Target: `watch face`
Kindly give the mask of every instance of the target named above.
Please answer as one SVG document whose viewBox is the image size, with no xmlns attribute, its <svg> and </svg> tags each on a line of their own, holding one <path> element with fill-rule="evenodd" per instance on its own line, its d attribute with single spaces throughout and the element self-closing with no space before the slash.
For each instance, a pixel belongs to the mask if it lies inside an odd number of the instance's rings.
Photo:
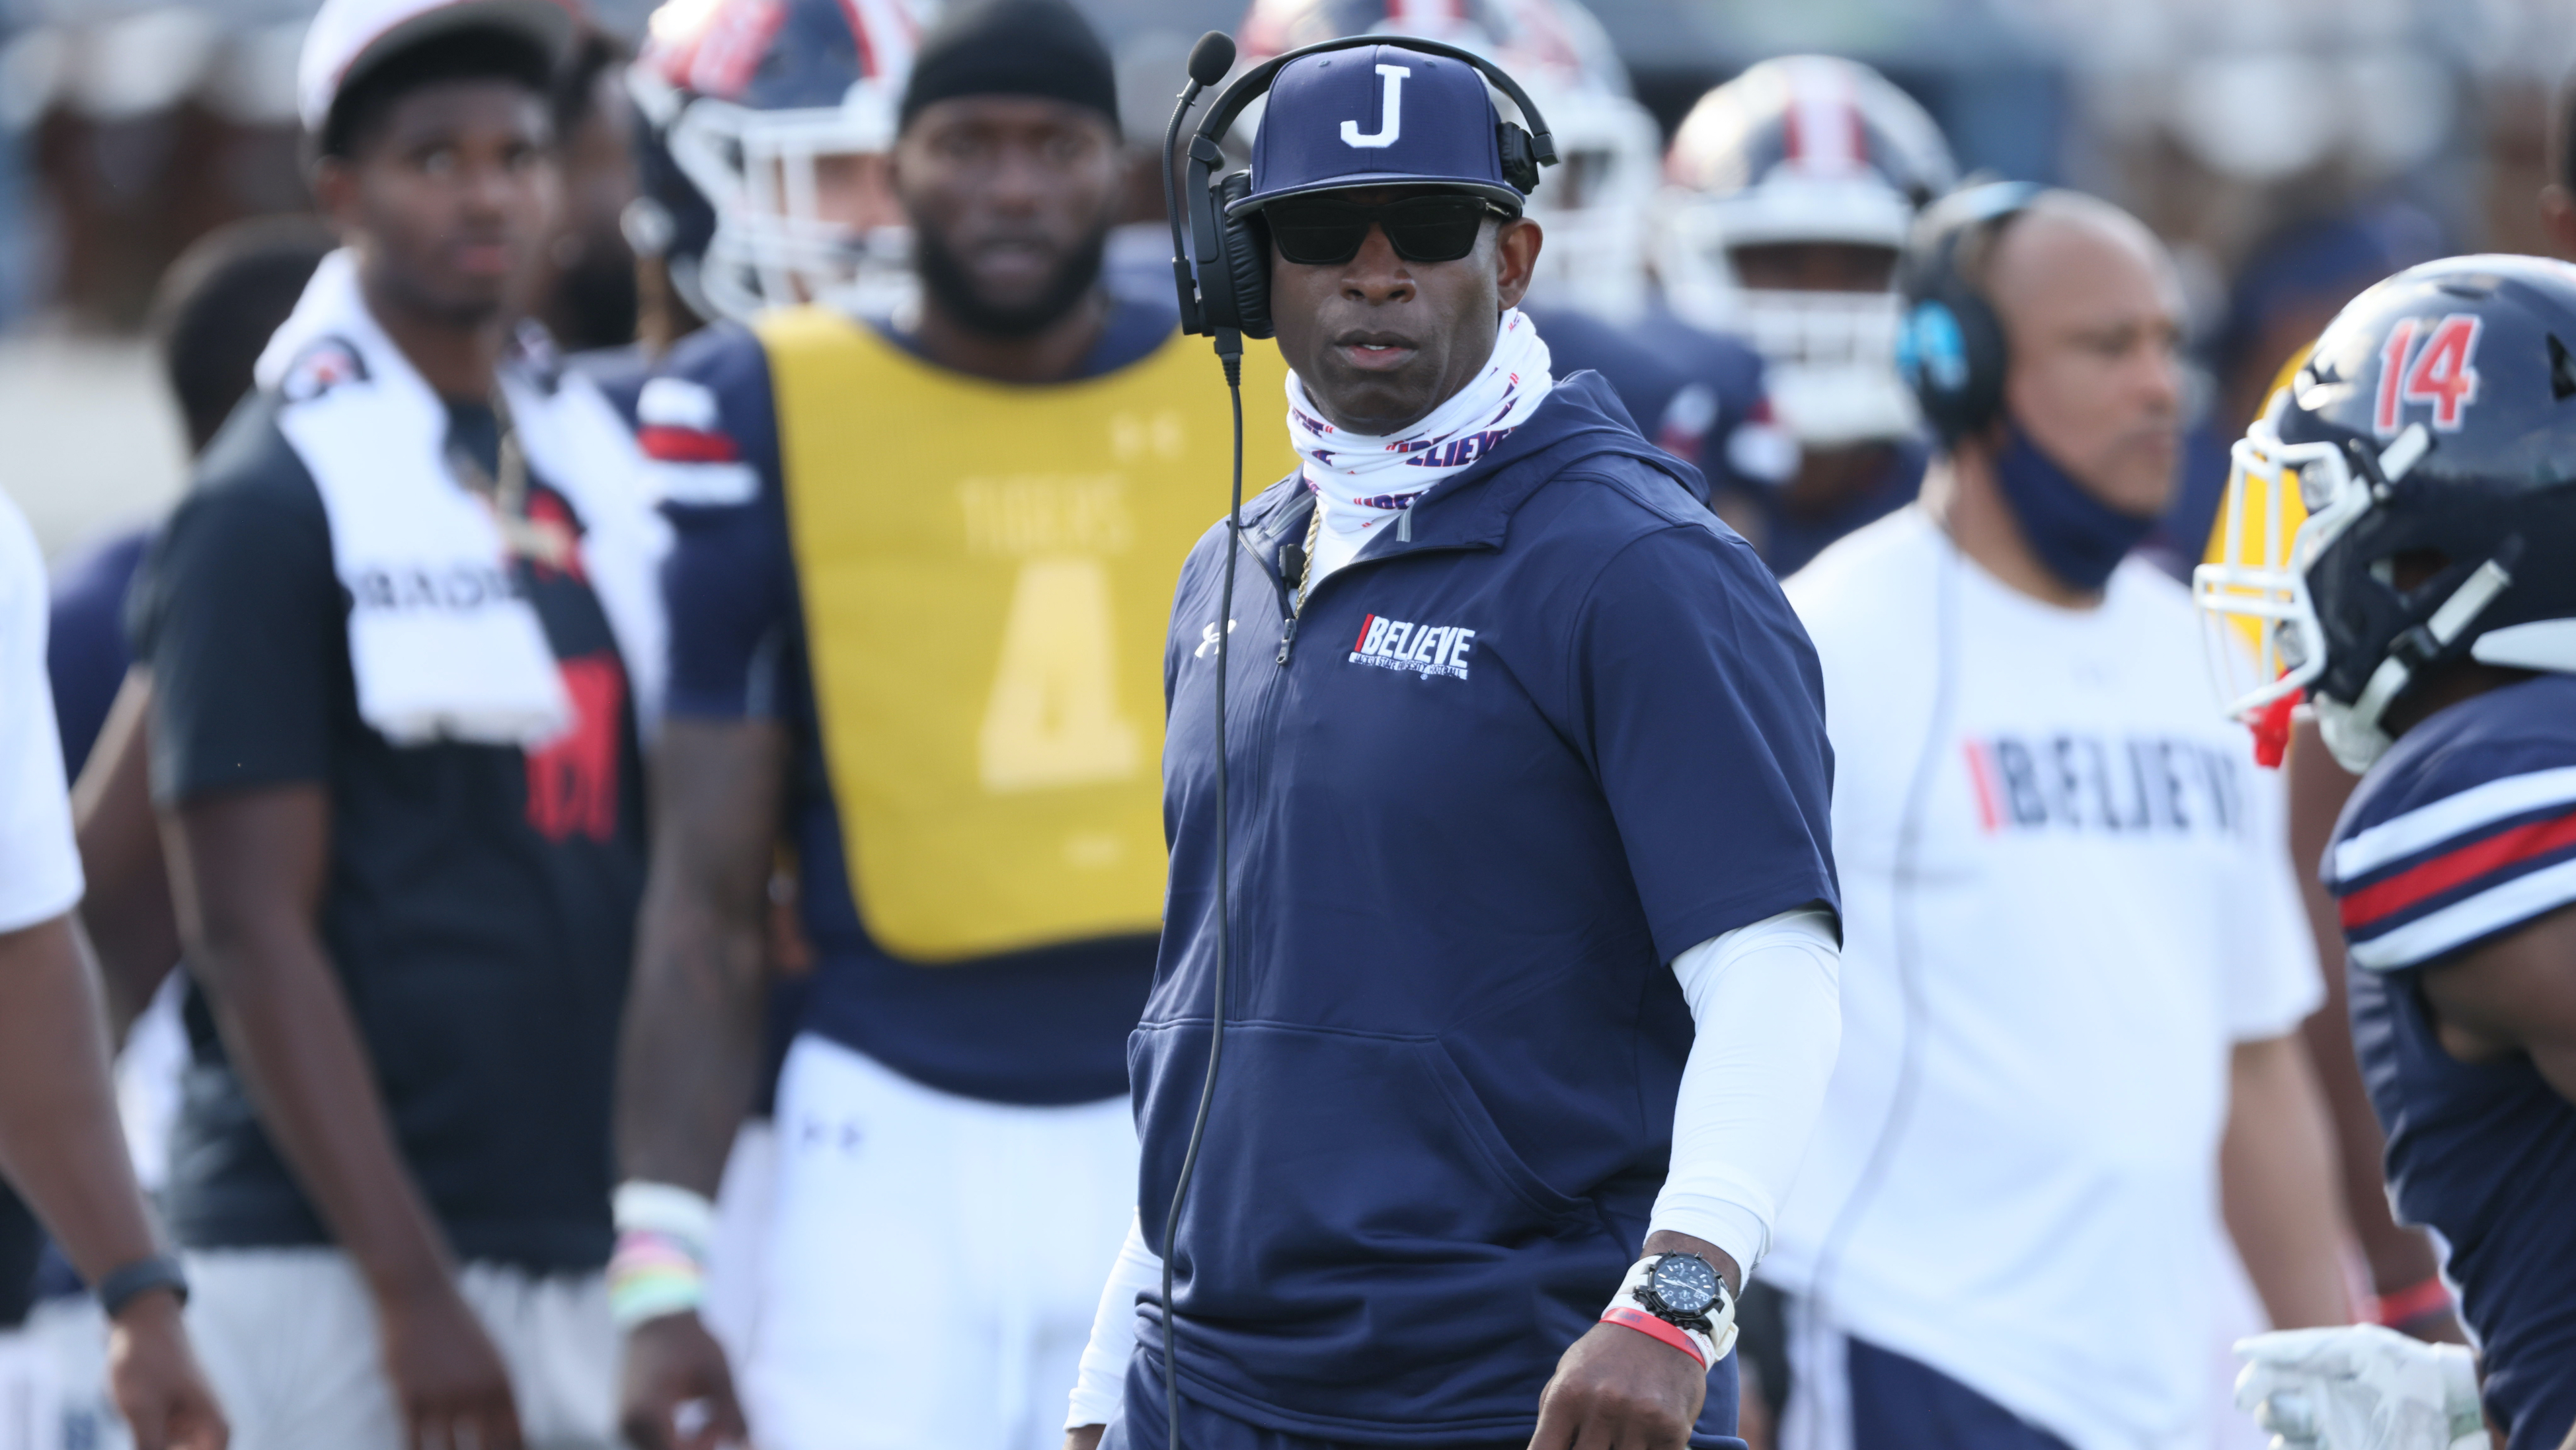
<svg viewBox="0 0 2576 1450">
<path fill-rule="evenodd" d="M 1717 1302 L 1720 1282 L 1712 1266 L 1693 1255 L 1673 1254 L 1661 1258 L 1651 1272 L 1649 1286 L 1668 1311 L 1684 1315 L 1702 1315 L 1707 1313 Z"/>
</svg>

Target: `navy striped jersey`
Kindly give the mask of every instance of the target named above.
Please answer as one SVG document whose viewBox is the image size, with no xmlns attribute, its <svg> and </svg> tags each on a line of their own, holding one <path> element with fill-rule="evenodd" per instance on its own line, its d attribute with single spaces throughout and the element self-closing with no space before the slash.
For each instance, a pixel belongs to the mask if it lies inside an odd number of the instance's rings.
<svg viewBox="0 0 2576 1450">
<path fill-rule="evenodd" d="M 2418 981 L 2461 953 L 2576 901 L 2576 678 L 2549 675 L 2485 693 L 2436 713 L 2408 732 L 2368 774 L 2347 805 L 2323 868 L 2350 946 L 2350 995 L 2357 1053 L 2387 1139 L 2386 1174 L 2400 1220 L 2433 1229 L 2448 1247 L 2446 1272 L 2459 1292 L 2463 1319 L 2480 1344 L 2487 1412 L 2509 1430 L 2511 1450 L 2555 1450 L 2576 1420 L 2576 1105 L 2556 1093 L 2525 1054 L 2472 1065 L 2445 1052 Z"/>
</svg>

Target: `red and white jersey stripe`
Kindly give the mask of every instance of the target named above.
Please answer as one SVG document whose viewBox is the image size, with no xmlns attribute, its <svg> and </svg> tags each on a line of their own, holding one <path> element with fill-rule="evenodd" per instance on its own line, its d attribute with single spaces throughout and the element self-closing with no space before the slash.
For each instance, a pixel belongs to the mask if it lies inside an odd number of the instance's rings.
<svg viewBox="0 0 2576 1450">
<path fill-rule="evenodd" d="M 2576 678 L 2549 675 L 2470 699 L 2434 715 L 2406 735 L 2364 780 L 2340 824 L 2323 869 L 2356 965 L 2380 971 L 2423 965 L 2576 902 Z"/>
</svg>

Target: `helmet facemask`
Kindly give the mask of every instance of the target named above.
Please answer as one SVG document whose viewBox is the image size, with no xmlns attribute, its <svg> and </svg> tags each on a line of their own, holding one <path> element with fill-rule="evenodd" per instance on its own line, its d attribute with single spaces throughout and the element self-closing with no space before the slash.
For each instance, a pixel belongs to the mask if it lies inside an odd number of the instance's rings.
<svg viewBox="0 0 2576 1450">
<path fill-rule="evenodd" d="M 1773 183 L 1768 194 L 1717 198 L 1679 196 L 1668 201 L 1660 232 L 1658 270 L 1675 311 L 1698 327 L 1743 335 L 1767 361 L 1766 383 L 1775 412 L 1803 445 L 1831 448 L 1905 436 L 1918 427 L 1920 410 L 1894 364 L 1902 308 L 1893 284 L 1893 267 L 1913 208 L 1890 188 L 1857 180 L 1832 183 Z M 1735 256 L 1740 247 L 1835 245 L 1885 248 L 1890 262 L 1889 285 L 1867 292 L 1748 286 Z M 1829 189 L 1833 197 L 1798 198 L 1781 192 Z"/>
<path fill-rule="evenodd" d="M 699 284 L 711 305 L 730 317 L 747 318 L 769 308 L 812 301 L 855 316 L 887 317 L 915 296 L 910 237 L 881 178 L 894 131 L 892 98 L 873 82 L 860 81 L 840 106 L 760 111 L 709 97 L 689 102 L 669 131 L 674 158 L 715 204 L 718 225 L 700 269 Z M 874 213 L 864 225 L 846 219 L 852 210 Z M 834 197 L 858 199 L 835 207 Z"/>
<path fill-rule="evenodd" d="M 2410 425 L 2374 457 L 2347 442 L 2282 443 L 2276 426 L 2286 391 L 2233 451 L 2216 561 L 2197 567 L 2192 583 L 2207 633 L 2205 653 L 2231 714 L 2262 732 L 2269 718 L 2305 693 L 2330 753 L 2349 771 L 2363 772 L 2390 746 L 2386 711 L 2433 666 L 2457 656 L 2453 648 L 2511 583 L 2512 539 L 2497 553 L 2452 560 L 2427 580 L 2398 580 L 2388 558 L 2371 558 L 2363 568 L 2318 569 L 2331 550 L 2385 551 L 2374 525 L 2392 491 L 2433 446 L 2421 423 Z M 2362 597 L 2321 598 L 2311 578 L 2332 578 L 2337 591 Z M 2326 614 L 2342 623 L 2329 631 Z"/>
<path fill-rule="evenodd" d="M 2192 584 L 2207 635 L 2206 657 L 2229 714 L 2252 725 L 2276 700 L 2299 697 L 2326 668 L 2326 646 L 2303 568 L 2370 506 L 2367 491 L 2355 488 L 2344 449 L 2331 442 L 2284 444 L 2269 414 L 2233 444 L 2216 558 L 2195 568 Z"/>
</svg>

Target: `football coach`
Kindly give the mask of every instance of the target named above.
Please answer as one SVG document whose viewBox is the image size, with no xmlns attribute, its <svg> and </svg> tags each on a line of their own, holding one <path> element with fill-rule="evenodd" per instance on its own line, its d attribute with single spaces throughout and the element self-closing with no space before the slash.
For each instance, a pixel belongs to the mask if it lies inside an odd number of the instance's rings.
<svg viewBox="0 0 2576 1450">
<path fill-rule="evenodd" d="M 1299 470 L 1244 506 L 1231 618 L 1221 605 L 1229 530 L 1211 530 L 1182 571 L 1167 654 L 1166 818 L 1172 875 L 1156 983 L 1129 1054 L 1141 1149 L 1139 1223 L 1109 1287 L 1071 1415 L 1069 1445 L 1158 1450 L 1169 1442 L 1158 1256 L 1209 1065 L 1220 932 L 1232 931 L 1221 1065 L 1173 1256 L 1181 1443 L 1193 1450 L 1327 1450 L 1344 1445 L 1583 1450 L 1736 1446 L 1732 1307 L 1800 1155 L 1839 1044 L 1837 888 L 1829 843 L 1830 765 L 1817 656 L 1763 564 L 1698 502 L 1699 477 L 1646 442 L 1597 374 L 1553 378 L 1546 346 L 1519 307 L 1543 239 L 1524 212 L 1527 144 L 1460 59 L 1385 43 L 1293 59 L 1275 76 L 1237 216 L 1258 216 Z M 1229 810 L 1219 819 L 1214 672 L 1226 659 Z M 1232 922 L 1220 921 L 1214 871 L 1229 862 Z"/>
</svg>

